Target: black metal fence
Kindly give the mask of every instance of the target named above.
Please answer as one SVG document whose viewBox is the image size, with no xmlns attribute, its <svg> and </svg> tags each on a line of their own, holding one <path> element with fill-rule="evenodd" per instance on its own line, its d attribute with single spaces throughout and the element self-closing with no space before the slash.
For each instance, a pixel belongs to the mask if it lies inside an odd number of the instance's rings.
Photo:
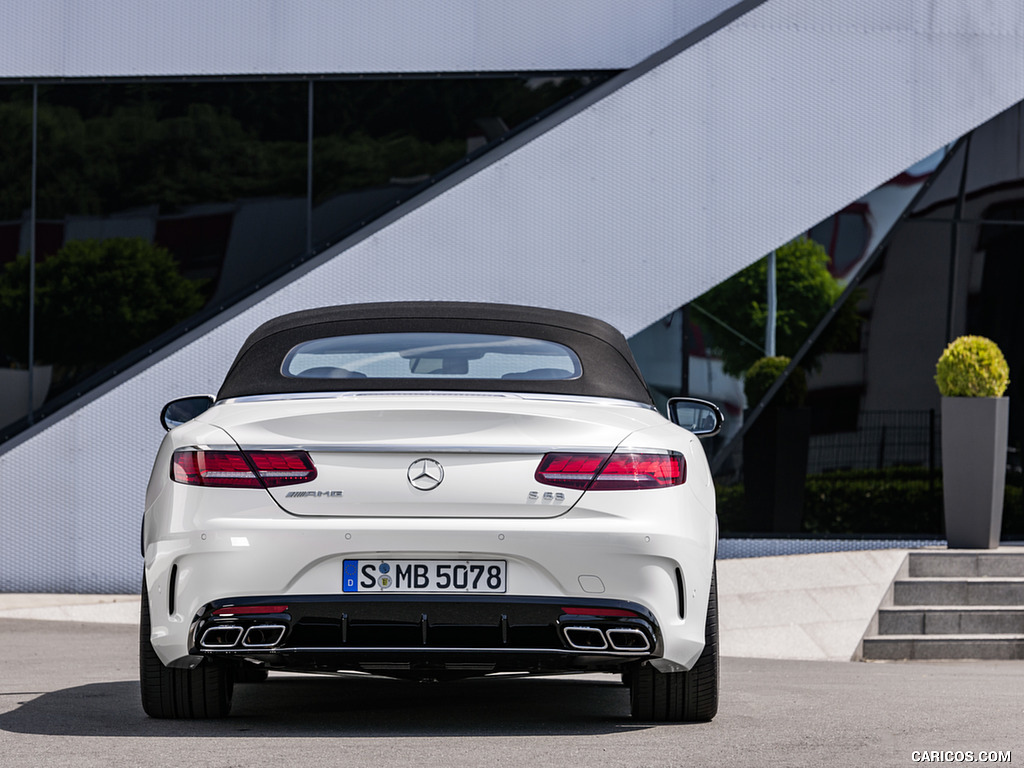
<svg viewBox="0 0 1024 768">
<path fill-rule="evenodd" d="M 865 469 L 881 469 L 897 466 L 925 467 L 931 470 L 941 467 L 940 428 L 940 415 L 933 409 L 909 411 L 860 411 L 856 431 L 811 436 L 808 459 L 808 475 L 838 470 Z"/>
</svg>

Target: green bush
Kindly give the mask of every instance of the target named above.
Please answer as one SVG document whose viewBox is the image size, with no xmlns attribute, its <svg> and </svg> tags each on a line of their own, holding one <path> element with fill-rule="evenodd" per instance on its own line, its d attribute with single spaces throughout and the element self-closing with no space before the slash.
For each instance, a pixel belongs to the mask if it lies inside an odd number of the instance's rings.
<svg viewBox="0 0 1024 768">
<path fill-rule="evenodd" d="M 91 371 L 138 347 L 202 308 L 206 299 L 199 283 L 183 278 L 168 250 L 139 238 L 112 238 L 104 240 L 70 240 L 55 254 L 36 264 L 36 363 L 53 363 L 61 369 L 54 379 L 58 382 L 65 371 Z M 24 366 L 27 362 L 29 262 L 24 254 L 0 270 L 0 348 Z"/>
<path fill-rule="evenodd" d="M 717 513 L 719 521 L 720 535 L 725 536 L 736 533 L 748 533 L 753 531 L 747 522 L 744 487 L 742 483 L 724 485 L 716 482 L 716 501 Z"/>
<path fill-rule="evenodd" d="M 893 468 L 894 469 L 839 472 L 808 476 L 805 491 L 803 529 L 810 534 L 917 534 L 940 537 L 943 533 L 942 486 L 938 473 L 932 478 L 927 469 Z"/>
<path fill-rule="evenodd" d="M 880 470 L 849 470 L 806 476 L 802 532 L 812 535 L 901 535 L 912 534 L 938 538 L 943 536 L 942 489 L 941 474 L 922 467 L 897 467 Z M 743 484 L 716 485 L 717 506 L 722 535 L 755 532 L 744 502 Z M 1017 472 L 1009 472 L 1005 487 L 1002 535 L 1004 539 L 1024 538 L 1024 476 Z"/>
<path fill-rule="evenodd" d="M 979 336 L 961 336 L 948 345 L 937 362 L 935 380 L 943 397 L 1002 397 L 1009 383 L 1009 372 L 1007 363 L 998 346 L 992 340 Z"/>
<path fill-rule="evenodd" d="M 744 391 L 749 407 L 757 405 L 790 363 L 791 359 L 785 356 L 761 358 L 750 367 L 744 376 Z M 802 367 L 796 367 L 773 400 L 776 405 L 790 407 L 798 407 L 803 404 L 807 391 L 806 376 Z"/>
</svg>

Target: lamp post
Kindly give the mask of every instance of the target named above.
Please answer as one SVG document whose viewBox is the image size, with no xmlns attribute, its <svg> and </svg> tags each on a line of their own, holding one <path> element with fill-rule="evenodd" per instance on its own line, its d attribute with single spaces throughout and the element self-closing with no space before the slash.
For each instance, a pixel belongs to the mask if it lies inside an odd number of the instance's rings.
<svg viewBox="0 0 1024 768">
<path fill-rule="evenodd" d="M 767 314 L 765 332 L 765 357 L 776 357 L 776 324 L 777 302 L 776 267 L 776 251 L 774 250 L 767 256 Z"/>
</svg>

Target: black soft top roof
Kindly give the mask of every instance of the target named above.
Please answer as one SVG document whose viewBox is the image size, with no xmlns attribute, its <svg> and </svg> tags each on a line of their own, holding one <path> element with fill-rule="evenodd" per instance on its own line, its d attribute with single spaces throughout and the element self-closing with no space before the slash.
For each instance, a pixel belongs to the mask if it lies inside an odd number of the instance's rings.
<svg viewBox="0 0 1024 768">
<path fill-rule="evenodd" d="M 650 404 L 653 400 L 623 335 L 609 324 L 587 316 L 556 310 L 502 304 L 445 302 L 396 302 L 346 305 L 305 310 L 277 317 L 259 326 L 241 347 L 218 394 L 218 399 L 255 395 L 300 392 L 390 390 L 443 390 L 529 392 L 620 398 Z M 385 379 L 291 378 L 282 374 L 282 360 L 297 344 L 314 339 L 358 334 L 405 332 L 409 331 L 496 334 L 542 339 L 561 343 L 576 352 L 582 364 L 582 375 L 577 379 L 536 381 L 463 379 Z"/>
</svg>

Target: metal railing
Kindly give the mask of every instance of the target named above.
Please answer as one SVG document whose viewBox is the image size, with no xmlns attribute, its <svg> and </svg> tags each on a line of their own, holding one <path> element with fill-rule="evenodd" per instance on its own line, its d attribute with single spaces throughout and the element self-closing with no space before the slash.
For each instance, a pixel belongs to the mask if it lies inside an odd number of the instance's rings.
<svg viewBox="0 0 1024 768">
<path fill-rule="evenodd" d="M 811 435 L 808 460 L 808 475 L 837 470 L 862 469 L 880 469 L 896 466 L 926 467 L 931 470 L 941 467 L 941 452 L 939 436 L 940 417 L 936 410 L 864 411 L 859 412 L 856 431 L 816 435 Z"/>
</svg>

